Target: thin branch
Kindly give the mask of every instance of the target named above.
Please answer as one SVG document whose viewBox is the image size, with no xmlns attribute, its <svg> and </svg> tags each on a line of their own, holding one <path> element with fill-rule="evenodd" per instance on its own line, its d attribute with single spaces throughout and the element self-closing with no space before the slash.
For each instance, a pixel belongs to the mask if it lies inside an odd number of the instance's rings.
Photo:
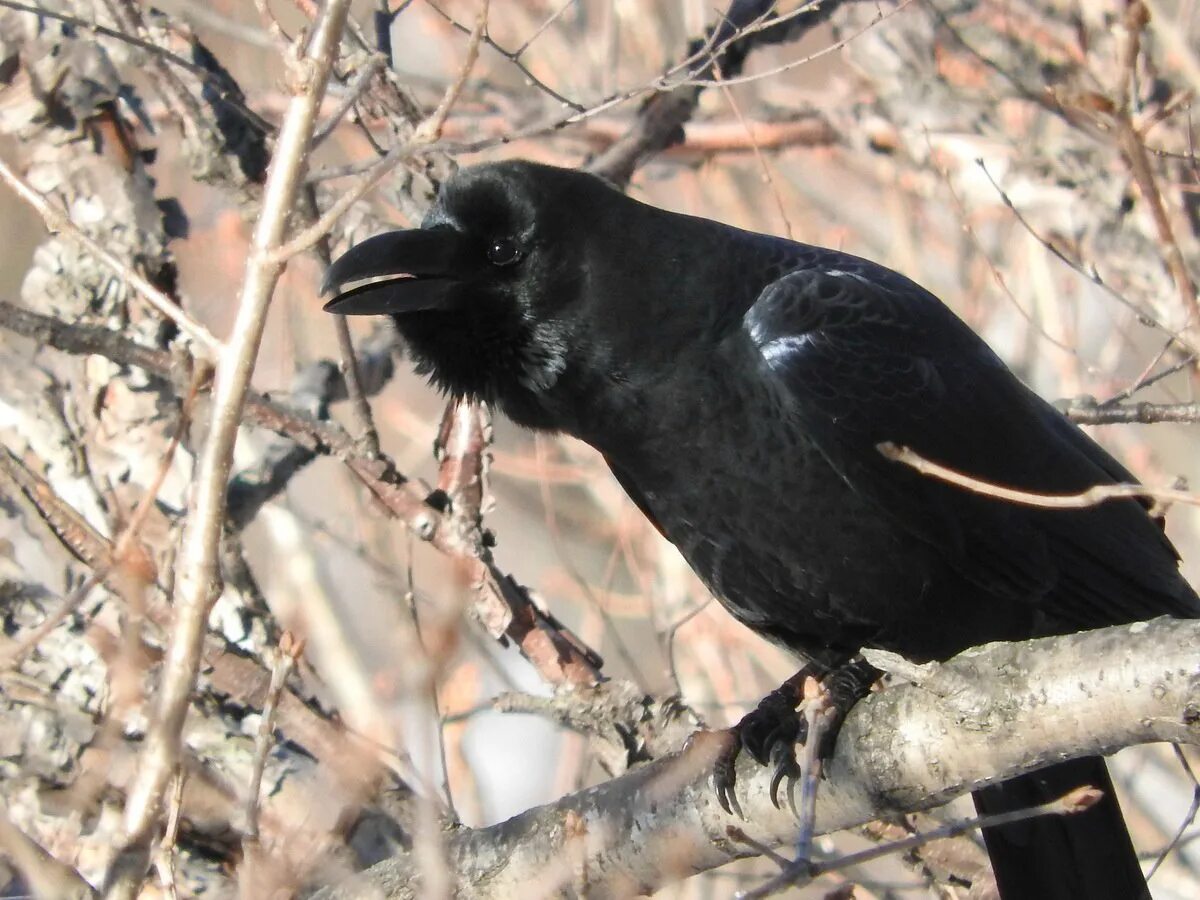
<svg viewBox="0 0 1200 900">
<path fill-rule="evenodd" d="M 563 0 L 559 7 L 554 11 L 538 25 L 531 35 L 512 53 L 516 57 L 522 56 L 536 40 L 570 8 L 576 4 L 579 0 Z"/>
<path fill-rule="evenodd" d="M 372 164 L 365 179 L 343 194 L 314 222 L 291 237 L 289 241 L 274 250 L 272 259 L 280 265 L 292 257 L 313 247 L 328 234 L 339 219 L 388 175 L 404 159 L 416 152 L 420 145 L 412 141 L 404 141 L 394 147 Z"/>
<path fill-rule="evenodd" d="M 955 207 L 964 232 L 970 240 L 977 254 L 986 264 L 994 280 L 1016 311 L 1037 334 L 1061 350 L 1075 357 L 1079 356 L 1078 349 L 1050 335 L 1039 321 L 1035 320 L 1032 312 L 1027 310 L 1011 291 L 1004 276 L 1000 271 L 984 246 L 972 222 L 965 204 L 955 188 L 948 169 L 937 163 L 938 156 L 926 127 L 924 131 L 924 141 L 929 154 L 930 161 L 946 189 Z"/>
<path fill-rule="evenodd" d="M 55 898 L 62 900 L 89 900 L 96 897 L 95 892 L 76 870 L 55 858 L 13 823 L 4 810 L 0 808 L 0 849 L 21 873 L 36 897 Z"/>
<path fill-rule="evenodd" d="M 340 363 L 339 369 L 343 378 L 359 445 L 367 456 L 378 456 L 381 451 L 379 436 L 368 399 L 362 371 L 350 329 L 348 316 L 333 316 L 333 325 L 339 349 Z M 314 219 L 318 209 L 316 188 L 307 181 L 302 192 L 305 217 Z M 324 269 L 330 265 L 332 257 L 328 235 L 324 235 L 313 247 Z M 383 350 L 388 363 L 387 372 L 389 378 L 394 369 L 389 363 L 393 342 L 388 340 Z M 296 470 L 306 464 L 311 457 L 305 458 L 303 453 L 296 453 L 294 460 Z M 319 407 L 313 410 L 321 418 L 327 418 L 324 408 Z M 373 384 L 376 393 L 382 384 Z M 375 365 L 377 374 L 380 367 Z"/>
<path fill-rule="evenodd" d="M 1085 786 L 1072 791 L 1062 797 L 1032 807 L 970 818 L 946 823 L 934 829 L 831 859 L 815 862 L 805 859 L 785 862 L 784 871 L 758 888 L 736 894 L 737 900 L 759 900 L 792 886 L 804 886 L 824 874 L 862 865 L 887 856 L 903 854 L 937 840 L 951 838 L 984 829 L 998 827 L 1047 815 L 1073 815 L 1090 809 L 1102 796 L 1098 790 Z"/>
<path fill-rule="evenodd" d="M 782 28 L 787 40 L 797 40 L 818 22 L 824 21 L 843 0 L 829 0 L 825 4 L 810 0 L 784 14 L 772 16 L 772 2 L 741 3 L 734 2 L 718 27 L 711 29 L 705 40 L 695 42 L 686 57 L 653 80 L 609 95 L 585 107 L 570 102 L 570 115 L 553 114 L 525 127 L 494 138 L 441 148 L 448 152 L 473 153 L 492 146 L 555 132 L 600 115 L 635 98 L 649 94 L 631 125 L 605 152 L 589 163 L 588 170 L 622 184 L 641 161 L 671 146 L 681 137 L 683 125 L 690 120 L 700 91 L 713 83 L 701 77 L 719 61 L 728 75 L 740 70 L 747 53 L 762 41 L 747 40 L 766 30 Z M 827 142 L 830 129 L 824 129 L 815 143 Z M 732 17 L 735 5 L 739 7 L 736 20 Z M 735 149 L 750 149 L 742 142 Z M 466 27 L 453 22 L 458 29 L 467 31 Z M 735 58 L 723 59 L 726 53 Z"/>
<path fill-rule="evenodd" d="M 379 435 L 371 412 L 351 334 L 347 316 L 334 316 L 334 325 L 341 361 L 340 368 L 346 384 L 351 409 L 358 427 L 358 439 L 366 455 L 374 457 L 379 455 L 381 451 Z"/>
<path fill-rule="evenodd" d="M 1132 121 L 1132 109 L 1135 99 L 1137 62 L 1141 54 L 1141 34 L 1150 14 L 1142 3 L 1129 3 L 1126 7 L 1123 25 L 1119 32 L 1119 49 L 1123 64 L 1123 80 L 1125 87 L 1120 103 L 1114 114 L 1118 146 L 1145 202 L 1149 206 L 1168 269 L 1174 281 L 1188 321 L 1183 330 L 1200 326 L 1200 307 L 1196 295 L 1196 287 L 1174 233 L 1149 157 L 1142 134 Z"/>
<path fill-rule="evenodd" d="M 1146 875 L 1147 883 L 1151 879 L 1172 852 L 1178 847 L 1185 833 L 1191 826 L 1200 812 L 1200 783 L 1186 757 L 1179 746 L 1175 744 L 1173 748 L 1175 755 L 1192 786 L 1192 798 L 1188 808 L 1172 838 L 1160 853 L 1156 855 L 1154 861 Z"/>
<path fill-rule="evenodd" d="M 363 455 L 356 440 L 335 422 L 323 421 L 250 392 L 244 408 L 245 422 L 275 431 L 309 450 L 342 459 L 390 514 L 402 521 L 414 534 L 444 554 L 467 563 L 473 579 L 483 587 L 476 593 L 478 619 L 496 640 L 512 640 L 545 680 L 551 683 L 591 684 L 600 678 L 601 658 L 558 620 L 534 603 L 525 589 L 495 566 L 488 552 L 481 552 L 475 543 L 461 541 L 440 510 L 430 505 L 420 483 L 403 478 L 386 457 L 372 458 Z M 73 354 L 98 353 L 122 364 L 138 366 L 160 377 L 174 380 L 171 354 L 141 346 L 109 329 L 66 323 L 0 302 L 0 326 Z M 92 541 L 82 549 L 86 552 L 101 554 Z"/>
<path fill-rule="evenodd" d="M 381 54 L 372 54 L 358 72 L 334 110 L 330 112 L 325 121 L 316 128 L 312 143 L 314 148 L 323 143 L 336 128 L 342 119 L 357 102 L 372 80 L 385 66 L 386 58 Z"/>
<path fill-rule="evenodd" d="M 168 820 L 163 836 L 156 850 L 154 864 L 164 891 L 169 900 L 178 900 L 175 873 L 175 853 L 180 821 L 182 817 L 184 783 L 187 779 L 186 770 L 182 768 L 176 773 L 173 783 L 167 812 Z"/>
<path fill-rule="evenodd" d="M 0 0 L 0 7 L 58 21 L 78 28 L 86 34 L 114 39 L 147 52 L 187 71 L 200 80 L 215 93 L 216 98 L 230 105 L 254 128 L 265 134 L 271 131 L 270 125 L 254 112 L 245 107 L 241 100 L 230 92 L 228 81 L 203 66 L 176 54 L 150 41 L 104 25 L 41 6 L 33 6 L 9 0 Z M 184 14 L 199 12 L 199 7 L 188 7 Z"/>
<path fill-rule="evenodd" d="M 414 131 L 413 140 L 420 144 L 432 144 L 441 137 L 443 127 L 451 109 L 459 97 L 479 55 L 480 44 L 487 31 L 488 17 L 490 0 L 481 0 L 481 5 L 468 41 L 464 60 L 454 81 L 449 85 L 437 107 Z"/>
<path fill-rule="evenodd" d="M 130 790 L 125 813 L 125 837 L 130 846 L 148 841 L 165 789 L 178 760 L 182 730 L 199 663 L 208 614 L 219 593 L 219 551 L 225 515 L 226 489 L 234 446 L 272 294 L 283 266 L 272 255 L 282 240 L 301 179 L 318 110 L 336 56 L 350 0 L 328 0 L 314 24 L 308 47 L 294 73 L 299 92 L 292 100 L 283 120 L 268 175 L 259 217 L 254 233 L 231 339 L 218 358 L 208 436 L 201 453 L 192 507 L 182 541 L 174 602 L 175 620 L 166 650 L 156 712 L 148 731 L 142 764 Z"/>
<path fill-rule="evenodd" d="M 98 354 L 120 365 L 134 366 L 176 385 L 187 377 L 187 373 L 178 371 L 180 360 L 168 352 L 146 347 L 109 328 L 66 322 L 17 307 L 0 300 L 0 327 L 33 339 L 44 345 L 75 355 Z M 247 399 L 245 412 L 248 423 L 272 430 L 315 452 L 344 458 L 355 454 L 355 440 L 335 422 L 322 421 L 251 392 Z M 84 521 L 79 526 L 91 529 Z"/>
<path fill-rule="evenodd" d="M 102 535 L 76 510 L 64 501 L 42 477 L 27 467 L 23 461 L 6 446 L 0 445 L 0 485 L 6 485 L 26 498 L 54 534 L 74 556 L 98 574 L 108 584 L 113 566 L 113 556 L 110 542 Z"/>
<path fill-rule="evenodd" d="M 1056 404 L 1059 411 L 1076 423 L 1091 425 L 1113 424 L 1200 423 L 1200 403 L 1099 403 L 1090 398 L 1077 398 Z"/>
<path fill-rule="evenodd" d="M 171 298 L 158 289 L 129 265 L 119 260 L 75 224 L 68 216 L 55 206 L 43 195 L 16 174 L 4 161 L 0 159 L 0 176 L 20 197 L 40 214 L 50 232 L 63 234 L 108 267 L 118 279 L 133 288 L 135 295 L 140 297 L 161 314 L 172 321 L 189 337 L 198 344 L 202 354 L 213 355 L 221 349 L 221 342 L 202 325 L 194 320 Z"/>
<path fill-rule="evenodd" d="M 602 659 L 551 614 L 532 601 L 527 590 L 495 566 L 488 551 L 462 539 L 455 528 L 408 483 L 399 481 L 388 461 L 351 458 L 346 462 L 388 511 L 405 522 L 415 535 L 445 553 L 468 563 L 467 577 L 480 587 L 474 594 L 474 611 L 481 624 L 495 639 L 511 639 L 544 679 L 552 684 L 592 685 L 599 679 Z"/>
<path fill-rule="evenodd" d="M 276 658 L 271 671 L 271 677 L 260 718 L 259 726 L 256 736 L 251 772 L 246 793 L 243 828 L 245 840 L 257 841 L 259 837 L 259 816 L 261 785 L 266 760 L 274 734 L 276 709 L 288 677 L 304 649 L 304 641 L 296 639 L 289 631 L 281 635 L 275 654 Z"/>
<path fill-rule="evenodd" d="M 104 580 L 107 574 L 107 568 L 103 568 L 89 572 L 82 583 L 32 630 L 13 646 L 0 650 L 0 671 L 17 667 L 31 651 L 35 648 L 70 615 L 81 606 L 93 589 Z"/>
<path fill-rule="evenodd" d="M 910 448 L 890 442 L 881 442 L 876 449 L 887 459 L 907 465 L 921 473 L 986 496 L 1035 507 L 1054 509 L 1074 509 L 1090 507 L 1112 499 L 1147 498 L 1162 501 L 1200 506 L 1200 494 L 1176 489 L 1156 488 L 1135 484 L 1099 484 L 1078 493 L 1066 494 L 1048 494 L 1019 490 L 981 480 L 927 459 Z"/>
<path fill-rule="evenodd" d="M 727 87 L 766 80 L 807 64 L 842 49 L 884 21 L 898 14 L 910 5 L 915 0 L 901 0 L 896 6 L 889 10 L 877 9 L 875 16 L 856 31 L 844 38 L 838 40 L 807 56 L 782 64 L 771 69 L 746 75 L 731 77 L 724 80 Z M 721 82 L 715 78 L 688 78 L 679 84 L 700 87 L 713 86 Z M 822 4 L 808 4 L 813 10 L 826 8 Z"/>
<path fill-rule="evenodd" d="M 1136 393 L 1161 381 L 1168 377 L 1194 365 L 1200 358 L 1200 354 L 1193 353 L 1183 357 L 1160 371 L 1151 375 L 1149 371 L 1175 344 L 1174 339 L 1169 338 L 1160 352 L 1156 356 L 1150 367 L 1145 370 L 1131 386 L 1106 399 L 1101 405 L 1108 406 L 1133 397 Z"/>
<path fill-rule="evenodd" d="M 314 246 L 330 232 L 336 222 L 356 203 L 370 191 L 404 159 L 437 141 L 450 110 L 457 99 L 478 55 L 479 41 L 485 30 L 488 0 L 484 0 L 472 39 L 468 46 L 466 58 L 455 81 L 448 87 L 434 112 L 415 128 L 411 138 L 395 146 L 372 166 L 366 178 L 344 194 L 314 222 L 292 236 L 290 240 L 273 251 L 271 259 L 279 264 Z"/>
<path fill-rule="evenodd" d="M 1098 287 L 1137 316 L 1140 321 L 1153 327 L 1174 340 L 1178 345 L 1194 355 L 1200 355 L 1200 351 L 1195 344 L 1161 322 L 1151 309 L 1128 298 L 1110 286 L 1094 267 L 1088 269 L 1080 261 L 1070 258 L 1053 242 L 1048 240 L 1035 230 L 1033 226 L 995 179 L 981 157 L 974 160 L 1004 204 L 1012 213 L 1023 229 L 1057 259 Z"/>
<path fill-rule="evenodd" d="M 761 170 L 763 179 L 767 184 L 784 226 L 785 236 L 790 240 L 795 240 L 794 230 L 781 192 L 776 182 L 771 168 L 756 138 L 755 131 L 743 113 L 732 90 L 721 76 L 720 66 L 714 68 L 714 77 L 725 99 L 743 130 L 753 152 L 757 164 Z"/>
<path fill-rule="evenodd" d="M 519 58 L 525 48 L 515 52 L 502 47 L 492 39 L 485 29 L 482 33 L 481 41 L 494 50 L 519 69 L 527 82 L 563 105 L 577 112 L 582 112 L 584 107 L 559 93 L 539 79 Z M 473 30 L 461 24 L 431 0 L 427 0 L 427 5 L 457 30 L 468 35 L 473 34 Z"/>
</svg>

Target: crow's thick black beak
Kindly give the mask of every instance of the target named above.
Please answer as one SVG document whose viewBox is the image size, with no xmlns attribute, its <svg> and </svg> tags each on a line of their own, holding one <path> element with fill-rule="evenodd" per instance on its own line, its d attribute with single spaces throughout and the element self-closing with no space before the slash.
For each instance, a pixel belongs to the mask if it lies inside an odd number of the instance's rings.
<svg viewBox="0 0 1200 900">
<path fill-rule="evenodd" d="M 336 293 L 324 306 L 324 311 L 345 315 L 392 315 L 444 307 L 451 289 L 462 280 L 454 274 L 465 270 L 467 263 L 465 240 L 459 232 L 447 225 L 432 228 L 396 231 L 375 236 L 353 247 L 330 265 L 321 286 L 321 294 Z M 379 279 L 343 290 L 342 286 L 367 279 Z"/>
</svg>

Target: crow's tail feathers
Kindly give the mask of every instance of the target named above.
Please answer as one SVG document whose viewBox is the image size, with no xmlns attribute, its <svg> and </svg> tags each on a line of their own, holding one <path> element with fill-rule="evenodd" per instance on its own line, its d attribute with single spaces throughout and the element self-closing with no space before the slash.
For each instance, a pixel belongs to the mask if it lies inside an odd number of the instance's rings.
<svg viewBox="0 0 1200 900">
<path fill-rule="evenodd" d="M 1033 807 L 1053 800 L 1081 786 L 1091 785 L 1103 792 L 1103 798 L 1088 810 L 1070 815 L 1046 815 L 983 831 L 1002 900 L 1151 900 L 1149 893 L 1103 758 L 1093 757 L 1068 761 L 976 791 L 973 795 L 978 813 L 987 815 Z"/>
</svg>

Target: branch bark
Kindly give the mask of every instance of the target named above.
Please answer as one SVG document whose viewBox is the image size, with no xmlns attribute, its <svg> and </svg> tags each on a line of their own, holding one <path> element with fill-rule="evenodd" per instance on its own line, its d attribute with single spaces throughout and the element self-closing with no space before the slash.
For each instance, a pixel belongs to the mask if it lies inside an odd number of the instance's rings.
<svg viewBox="0 0 1200 900">
<path fill-rule="evenodd" d="M 1167 619 L 1012 644 L 998 643 L 972 649 L 937 667 L 921 683 L 896 686 L 862 700 L 846 720 L 817 799 L 817 831 L 828 834 L 886 815 L 932 808 L 985 783 L 1002 780 L 1067 758 L 1109 753 L 1133 744 L 1161 741 L 1200 744 L 1200 622 Z M 696 741 L 687 750 L 488 828 L 459 830 L 448 838 L 447 855 L 462 899 L 555 895 L 566 890 L 597 899 L 652 892 L 665 884 L 795 840 L 798 826 L 790 811 L 774 809 L 767 794 L 772 773 L 743 756 L 738 767 L 738 791 L 747 822 L 723 812 L 710 787 L 710 742 Z M 409 898 L 421 895 L 409 858 L 397 854 L 346 883 L 317 893 L 319 900 L 349 900 L 362 897 Z M 754 848 L 732 838 L 737 827 L 754 839 Z"/>
<path fill-rule="evenodd" d="M 175 619 L 165 657 L 155 719 L 148 733 L 142 768 L 127 801 L 125 820 L 126 837 L 130 847 L 145 845 L 178 758 L 182 730 L 200 659 L 208 614 L 219 592 L 219 553 L 233 450 L 273 290 L 284 265 L 272 256 L 285 237 L 288 220 L 304 171 L 311 136 L 348 12 L 350 0 L 329 0 L 316 21 L 305 53 L 293 71 L 296 92 L 282 124 L 264 192 L 262 209 L 253 236 L 233 333 L 217 359 L 209 435 L 201 454 L 193 507 L 184 535 L 175 598 Z"/>
<path fill-rule="evenodd" d="M 321 420 L 248 392 L 245 398 L 244 419 L 291 439 L 303 450 L 340 457 L 389 512 L 423 540 L 447 555 L 470 563 L 472 581 L 478 585 L 476 615 L 494 638 L 511 640 L 549 683 L 592 684 L 600 678 L 601 659 L 552 615 L 537 606 L 524 588 L 494 565 L 488 549 L 479 542 L 464 541 L 440 510 L 429 504 L 420 486 L 397 472 L 388 458 L 364 456 L 354 439 L 336 422 Z M 0 327 L 31 337 L 70 354 L 97 353 L 121 364 L 137 366 L 154 375 L 178 383 L 180 376 L 169 353 L 146 348 L 106 328 L 67 323 L 13 306 L 0 300 Z"/>
</svg>

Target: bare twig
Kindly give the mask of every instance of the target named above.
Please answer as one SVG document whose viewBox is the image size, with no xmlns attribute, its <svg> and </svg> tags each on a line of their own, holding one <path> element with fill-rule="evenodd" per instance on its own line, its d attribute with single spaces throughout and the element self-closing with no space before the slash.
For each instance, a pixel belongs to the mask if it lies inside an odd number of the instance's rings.
<svg viewBox="0 0 1200 900">
<path fill-rule="evenodd" d="M 415 535 L 445 553 L 465 561 L 468 566 L 468 577 L 481 587 L 475 592 L 475 611 L 481 623 L 495 639 L 512 639 L 522 653 L 549 683 L 592 684 L 599 678 L 602 659 L 557 619 L 532 601 L 527 590 L 497 568 L 487 553 L 462 540 L 457 531 L 407 483 L 400 483 L 387 461 L 350 458 L 347 463 L 390 513 L 404 521 Z"/>
<path fill-rule="evenodd" d="M 1178 745 L 1174 745 L 1172 749 L 1184 772 L 1192 786 L 1192 798 L 1188 808 L 1170 841 L 1156 857 L 1146 875 L 1147 882 L 1151 879 L 1168 857 L 1180 844 L 1181 840 L 1200 812 L 1200 784 L 1189 762 Z"/>
<path fill-rule="evenodd" d="M 1040 322 L 1036 321 L 1032 313 L 1018 300 L 1009 287 L 1007 281 L 985 249 L 974 226 L 971 221 L 964 203 L 955 188 L 949 172 L 945 167 L 936 164 L 937 155 L 927 129 L 924 133 L 925 143 L 931 160 L 955 207 L 963 229 L 971 241 L 976 252 L 989 268 L 993 279 L 1017 312 L 1037 334 L 1061 350 L 1073 356 L 1079 356 L 1077 349 L 1057 339 L 1048 333 Z"/>
<path fill-rule="evenodd" d="M 57 898 L 64 900 L 84 900 L 96 897 L 92 888 L 74 869 L 55 858 L 13 823 L 3 809 L 0 809 L 0 850 L 20 871 L 36 897 Z"/>
<path fill-rule="evenodd" d="M 485 31 L 488 4 L 485 0 L 458 76 L 447 89 L 434 112 L 416 127 L 411 137 L 392 148 L 372 166 L 367 177 L 343 195 L 314 222 L 292 236 L 290 240 L 273 251 L 271 258 L 275 263 L 281 263 L 315 245 L 329 233 L 335 223 L 356 203 L 371 190 L 403 160 L 438 140 L 450 110 L 456 101 L 477 58 L 480 37 Z"/>
<path fill-rule="evenodd" d="M 481 33 L 482 42 L 494 50 L 518 68 L 529 83 L 563 105 L 577 112 L 582 112 L 585 107 L 562 95 L 538 78 L 520 59 L 529 42 L 516 51 L 510 51 L 496 43 L 487 33 L 485 28 Z M 428 5 L 456 29 L 469 35 L 474 34 L 474 29 L 466 27 L 454 19 L 437 4 L 428 0 Z"/>
<path fill-rule="evenodd" d="M 259 812 L 262 776 L 274 733 L 276 708 L 287 680 L 296 662 L 304 651 L 304 642 L 295 638 L 290 632 L 284 632 L 279 641 L 266 698 L 262 710 L 255 742 L 251 773 L 246 792 L 243 829 L 245 839 L 257 842 L 259 835 Z"/>
<path fill-rule="evenodd" d="M 130 266 L 121 261 L 84 232 L 64 213 L 52 204 L 47 198 L 17 175 L 4 161 L 0 159 L 0 177 L 27 203 L 39 213 L 51 231 L 63 234 L 81 246 L 106 266 L 120 279 L 133 288 L 135 295 L 140 297 L 161 314 L 172 321 L 189 337 L 198 344 L 201 355 L 210 355 L 220 350 L 221 342 L 202 325 L 194 320 L 171 298 L 166 295 Z"/>
<path fill-rule="evenodd" d="M 64 501 L 40 475 L 34 472 L 6 446 L 0 446 L 0 484 L 6 484 L 10 490 L 19 491 L 32 505 L 40 517 L 70 552 L 107 582 L 114 562 L 110 542 L 102 535 L 76 510 Z"/>
<path fill-rule="evenodd" d="M 0 650 L 0 671 L 18 666 L 29 653 L 69 615 L 81 606 L 93 588 L 102 582 L 107 572 L 105 568 L 88 573 L 83 582 L 52 612 L 48 614 L 40 624 L 13 646 Z"/>
<path fill-rule="evenodd" d="M 477 60 L 481 41 L 486 33 L 490 0 L 481 0 L 480 9 L 469 38 L 464 60 L 454 81 L 449 85 L 437 107 L 416 129 L 413 134 L 413 140 L 420 144 L 431 144 L 440 139 L 443 127 L 452 107 L 457 100 Z"/>
<path fill-rule="evenodd" d="M 1174 489 L 1156 488 L 1135 484 L 1099 484 L 1081 492 L 1069 494 L 1048 494 L 1023 491 L 983 481 L 927 459 L 909 448 L 889 442 L 877 444 L 878 451 L 888 459 L 910 466 L 919 472 L 983 495 L 1034 507 L 1054 509 L 1075 509 L 1088 507 L 1113 499 L 1144 498 L 1200 506 L 1200 494 Z"/>
<path fill-rule="evenodd" d="M 177 371 L 177 360 L 168 352 L 146 347 L 113 330 L 103 327 L 65 322 L 0 301 L 0 327 L 34 339 L 43 344 L 71 354 L 98 354 L 121 365 L 134 366 L 172 383 L 178 384 L 187 374 Z M 355 454 L 356 441 L 336 423 L 321 421 L 251 392 L 248 397 L 245 411 L 248 422 L 277 432 L 314 451 L 344 458 Z M 79 554 L 74 545 L 67 542 L 74 552 Z M 79 527 L 91 529 L 84 521 Z"/>
<path fill-rule="evenodd" d="M 1141 51 L 1141 34 L 1150 16 L 1142 2 L 1129 2 L 1125 8 L 1124 28 L 1120 30 L 1120 54 L 1122 59 L 1124 90 L 1114 116 L 1118 146 L 1145 202 L 1149 206 L 1168 269 L 1175 283 L 1182 307 L 1188 318 L 1184 331 L 1200 325 L 1200 304 L 1197 300 L 1195 285 L 1175 235 L 1146 148 L 1143 135 L 1133 122 L 1132 113 L 1136 81 L 1135 72 Z"/>
<path fill-rule="evenodd" d="M 379 436 L 374 423 L 362 378 L 348 322 L 346 316 L 334 316 L 334 324 L 341 360 L 341 371 L 345 380 L 351 407 L 358 427 L 358 439 L 366 455 L 373 457 L 379 455 L 381 451 Z"/>
<path fill-rule="evenodd" d="M 213 91 L 218 99 L 228 104 L 256 129 L 265 132 L 269 130 L 269 125 L 259 116 L 245 107 L 241 100 L 231 94 L 229 83 L 208 69 L 143 38 L 88 20 L 74 16 L 43 6 L 34 6 L 8 0 L 0 0 L 0 7 L 58 21 L 79 28 L 85 34 L 114 39 L 147 52 L 185 70 L 202 81 L 209 90 Z M 188 9 L 189 14 L 198 10 Z"/>
<path fill-rule="evenodd" d="M 1115 424 L 1200 423 L 1200 403 L 1169 403 L 1165 404 L 1145 402 L 1133 403 L 1099 403 L 1089 398 L 1077 398 L 1073 400 L 1056 404 L 1058 409 L 1073 422 L 1090 425 Z"/>
<path fill-rule="evenodd" d="M 764 80 L 797 68 L 840 50 L 869 31 L 882 22 L 907 8 L 915 0 L 901 0 L 896 6 L 887 10 L 879 8 L 873 18 L 865 25 L 846 37 L 830 44 L 811 54 L 764 71 L 746 75 L 731 77 L 724 80 L 727 87 Z M 695 86 L 710 86 L 720 83 L 718 79 L 701 77 L 684 79 L 680 84 Z M 813 11 L 827 9 L 827 4 L 814 3 L 806 5 Z M 835 7 L 839 4 L 834 2 L 831 6 Z"/>
<path fill-rule="evenodd" d="M 1137 315 L 1139 320 L 1153 327 L 1174 340 L 1178 345 L 1194 355 L 1200 354 L 1195 343 L 1184 337 L 1182 332 L 1174 330 L 1159 320 L 1151 309 L 1126 297 L 1108 284 L 1094 267 L 1089 269 L 1081 262 L 1066 255 L 1061 248 L 1038 232 L 995 179 L 981 157 L 974 160 L 999 196 L 1004 205 L 1008 208 L 1025 231 L 1055 257 L 1092 283 L 1099 287 L 1111 297 Z"/>
<path fill-rule="evenodd" d="M 187 778 L 186 771 L 181 768 L 176 774 L 172 784 L 171 795 L 167 810 L 168 819 L 164 834 L 156 850 L 154 863 L 162 886 L 169 900 L 177 900 L 178 895 L 175 876 L 175 853 L 180 821 L 182 817 L 184 783 Z"/>
<path fill-rule="evenodd" d="M 278 264 L 282 264 L 292 257 L 313 247 L 328 234 L 339 219 L 388 175 L 399 163 L 419 149 L 419 145 L 411 141 L 405 141 L 395 146 L 370 166 L 367 177 L 343 194 L 314 222 L 297 233 L 287 243 L 275 248 L 271 258 Z"/>
<path fill-rule="evenodd" d="M 757 140 L 754 129 L 743 113 L 733 92 L 721 76 L 720 69 L 718 65 L 714 70 L 714 77 L 725 99 L 745 133 L 763 177 L 769 188 L 784 227 L 786 236 L 790 239 L 795 239 L 792 225 L 780 190 L 775 181 L 772 170 Z"/>
<path fill-rule="evenodd" d="M 800 797 L 797 806 L 797 819 L 800 826 L 796 844 L 796 862 L 806 867 L 810 863 L 814 836 L 817 796 L 822 766 L 821 749 L 825 742 L 831 720 L 831 699 L 814 677 L 806 678 L 803 688 L 805 704 L 802 714 L 807 727 L 807 739 L 804 744 L 800 766 Z"/>
<path fill-rule="evenodd" d="M 129 845 L 145 842 L 156 819 L 162 795 L 178 758 L 182 728 L 197 670 L 209 611 L 218 594 L 218 561 L 232 453 L 270 301 L 282 265 L 272 256 L 282 239 L 302 175 L 313 128 L 326 82 L 336 57 L 350 0 L 329 0 L 316 19 L 306 52 L 292 71 L 297 92 L 284 117 L 264 191 L 262 209 L 253 236 L 232 337 L 219 355 L 208 438 L 201 453 L 192 510 L 183 536 L 174 601 L 175 620 L 166 651 L 156 713 L 148 732 L 142 763 L 126 804 L 125 833 Z"/>
<path fill-rule="evenodd" d="M 1193 353 L 1182 357 L 1154 374 L 1149 372 L 1175 343 L 1174 339 L 1168 339 L 1163 348 L 1155 357 L 1149 365 L 1130 386 L 1113 395 L 1105 400 L 1101 405 L 1108 406 L 1133 397 L 1138 392 L 1163 380 L 1168 377 L 1192 366 L 1200 359 L 1200 355 Z"/>
<path fill-rule="evenodd" d="M 372 80 L 383 68 L 387 59 L 381 54 L 372 54 L 356 74 L 354 79 L 347 87 L 343 96 L 333 111 L 329 113 L 325 121 L 316 128 L 312 143 L 313 147 L 319 146 L 332 134 L 342 119 L 360 98 Z"/>
<path fill-rule="evenodd" d="M 340 369 L 344 382 L 359 446 L 367 456 L 378 456 L 381 451 L 379 436 L 371 409 L 348 319 L 343 316 L 333 316 L 333 325 L 338 344 L 340 359 Z M 317 193 L 312 183 L 306 183 L 303 192 L 305 212 L 307 216 L 315 218 L 317 209 Z M 328 235 L 324 235 L 316 244 L 314 249 L 324 268 L 329 266 L 332 257 Z M 303 454 L 297 453 L 296 458 L 299 468 Z M 388 341 L 385 353 L 390 353 L 392 341 Z M 321 411 L 315 411 L 324 418 Z"/>
<path fill-rule="evenodd" d="M 1046 815 L 1070 815 L 1089 810 L 1102 796 L 1099 790 L 1085 786 L 1074 790 L 1059 798 L 1032 807 L 949 822 L 937 828 L 829 860 L 815 862 L 803 857 L 788 862 L 781 873 L 755 889 L 734 894 L 737 900 L 761 900 L 789 887 L 806 885 L 820 876 L 835 871 L 852 868 L 887 856 L 903 854 L 937 840 L 942 840 L 984 829 L 998 827 Z"/>
<path fill-rule="evenodd" d="M 513 53 L 514 57 L 519 57 L 525 53 L 534 42 L 570 8 L 579 0 L 563 0 L 557 8 L 538 25 L 529 37 L 525 39 Z"/>
<path fill-rule="evenodd" d="M 390 514 L 401 520 L 414 534 L 443 553 L 469 563 L 472 577 L 481 584 L 476 611 L 491 635 L 498 639 L 511 639 L 549 683 L 591 684 L 598 679 L 602 660 L 554 617 L 533 603 L 526 590 L 501 571 L 485 556 L 481 559 L 473 543 L 465 545 L 445 523 L 441 512 L 429 504 L 419 484 L 401 478 L 388 459 L 363 456 L 356 440 L 337 424 L 317 419 L 252 393 L 246 397 L 245 418 L 249 423 L 273 430 L 315 453 L 328 454 L 343 459 Z M 70 324 L 0 302 L 0 326 L 37 339 L 69 353 L 98 353 L 123 364 L 136 365 L 163 378 L 172 379 L 172 361 L 168 352 L 151 350 L 105 328 Z M 89 566 L 104 552 L 102 538 L 84 543 L 79 552 L 93 554 Z M 83 521 L 79 527 L 91 530 Z"/>
</svg>

